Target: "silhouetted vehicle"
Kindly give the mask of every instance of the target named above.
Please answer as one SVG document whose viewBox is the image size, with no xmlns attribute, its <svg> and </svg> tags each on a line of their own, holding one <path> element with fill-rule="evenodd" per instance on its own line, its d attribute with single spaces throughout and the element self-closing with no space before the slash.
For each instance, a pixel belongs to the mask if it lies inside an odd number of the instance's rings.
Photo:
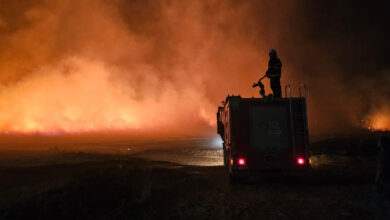
<svg viewBox="0 0 390 220">
<path fill-rule="evenodd" d="M 225 167 L 229 174 L 229 179 L 230 183 L 234 183 L 238 182 L 243 178 L 251 176 L 257 173 L 273 172 L 284 173 L 306 173 L 311 167 L 308 133 L 306 103 L 306 89 L 303 84 L 299 89 L 300 97 L 291 98 L 291 87 L 286 85 L 286 97 L 282 98 L 274 98 L 270 97 L 258 98 L 242 98 L 239 96 L 228 96 L 222 107 L 218 107 L 217 120 L 217 126 L 218 134 L 223 138 L 224 161 Z M 287 91 L 289 91 L 289 97 L 287 97 Z"/>
</svg>

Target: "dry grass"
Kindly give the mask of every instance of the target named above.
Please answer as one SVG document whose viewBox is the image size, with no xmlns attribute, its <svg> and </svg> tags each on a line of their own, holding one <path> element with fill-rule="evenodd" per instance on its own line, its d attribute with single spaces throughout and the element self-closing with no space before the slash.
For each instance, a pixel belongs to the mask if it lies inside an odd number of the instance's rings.
<svg viewBox="0 0 390 220">
<path fill-rule="evenodd" d="M 10 154 L 1 156 L 0 173 L 0 219 L 300 219 L 372 219 L 371 194 L 375 171 L 375 158 L 371 155 L 352 156 L 342 153 L 326 154 L 322 152 L 315 155 L 313 172 L 306 178 L 293 178 L 283 177 L 257 180 L 241 185 L 229 186 L 223 167 L 207 167 L 185 166 L 163 162 L 152 162 L 121 155 L 78 153 L 48 153 L 42 152 L 41 156 L 36 152 L 30 156 L 27 152 L 21 156 L 20 152 L 17 156 Z"/>
</svg>

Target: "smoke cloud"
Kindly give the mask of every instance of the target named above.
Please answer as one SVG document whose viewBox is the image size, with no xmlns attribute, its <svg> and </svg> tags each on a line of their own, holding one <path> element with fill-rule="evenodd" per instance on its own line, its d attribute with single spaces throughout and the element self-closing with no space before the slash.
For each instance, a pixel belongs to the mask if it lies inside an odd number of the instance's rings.
<svg viewBox="0 0 390 220">
<path fill-rule="evenodd" d="M 25 0 L 21 1 L 1 1 L 0 15 L 0 133 L 5 134 L 41 134 L 52 135 L 110 131 L 177 135 L 215 134 L 215 115 L 217 107 L 227 94 L 239 94 L 244 97 L 258 96 L 258 91 L 251 88 L 251 84 L 259 78 L 267 68 L 267 55 L 269 48 L 277 48 L 283 63 L 283 84 L 291 83 L 295 87 L 303 81 L 308 85 L 310 130 L 317 133 L 340 129 L 344 125 L 353 125 L 361 120 L 371 121 L 381 115 L 381 123 L 386 122 L 380 129 L 389 129 L 389 90 L 384 89 L 371 94 L 374 88 L 380 88 L 390 81 L 381 65 L 378 71 L 384 73 L 373 79 L 360 74 L 357 80 L 346 81 L 351 70 L 346 70 L 338 59 L 346 55 L 335 49 L 342 43 L 329 41 L 334 36 L 322 37 L 313 30 L 318 25 L 308 20 L 314 6 L 307 6 L 303 3 L 275 1 L 247 1 L 243 2 L 215 0 L 207 1 L 165 1 L 47 0 L 34 1 Z M 320 22 L 324 19 L 320 17 L 316 19 Z M 354 86 L 363 82 L 364 86 Z"/>
</svg>

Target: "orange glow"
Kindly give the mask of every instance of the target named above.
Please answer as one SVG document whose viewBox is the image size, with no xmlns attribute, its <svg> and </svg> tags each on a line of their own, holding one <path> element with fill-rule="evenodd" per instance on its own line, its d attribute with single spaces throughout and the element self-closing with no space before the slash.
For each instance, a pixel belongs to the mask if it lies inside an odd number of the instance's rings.
<svg viewBox="0 0 390 220">
<path fill-rule="evenodd" d="M 377 113 L 375 114 L 369 118 L 368 129 L 374 131 L 389 131 L 390 129 L 390 115 L 387 115 L 383 113 Z"/>
<path fill-rule="evenodd" d="M 12 18 L 0 17 L 0 121 L 0 134 L 40 134 L 47 135 L 78 134 L 111 131 L 135 133 L 162 133 L 194 135 L 215 133 L 215 114 L 216 108 L 229 92 L 248 96 L 258 93 L 250 87 L 251 82 L 257 79 L 259 69 L 265 70 L 268 48 L 259 50 L 248 43 L 245 36 L 240 39 L 235 35 L 247 27 L 238 24 L 234 26 L 230 25 L 246 15 L 246 5 L 233 10 L 226 10 L 229 5 L 218 0 L 202 2 L 194 1 L 189 6 L 187 2 L 159 3 L 158 12 L 149 13 L 149 8 L 143 9 L 145 14 L 155 14 L 159 16 L 154 24 L 144 17 L 125 11 L 125 17 L 117 4 L 109 1 L 43 0 L 43 3 L 31 4 L 30 8 L 23 9 L 23 19 L 27 21 L 8 32 L 2 30 L 12 24 Z M 211 11 L 206 15 L 205 4 L 215 7 L 216 11 Z M 229 33 L 219 29 L 224 23 L 229 24 Z M 263 51 L 265 56 L 260 56 L 259 51 Z M 13 16 L 20 16 L 20 12 Z"/>
<path fill-rule="evenodd" d="M 366 85 L 367 103 L 361 101 L 352 88 L 357 88 L 354 81 L 352 86 L 338 78 L 341 74 L 339 65 L 330 65 L 328 54 L 321 51 L 329 46 L 315 43 L 305 38 L 305 23 L 311 20 L 302 19 L 299 3 L 287 3 L 280 7 L 280 3 L 272 1 L 235 1 L 215 0 L 193 1 L 152 1 L 62 0 L 31 0 L 17 1 L 7 0 L 0 9 L 0 135 L 70 135 L 123 134 L 134 137 L 151 136 L 209 135 L 215 134 L 216 110 L 228 93 L 245 97 L 259 97 L 259 90 L 250 86 L 265 74 L 267 67 L 269 48 L 276 48 L 283 64 L 281 85 L 291 84 L 293 89 L 292 96 L 298 95 L 297 85 L 304 82 L 308 87 L 308 102 L 309 128 L 313 133 L 344 132 L 350 126 L 354 126 L 357 118 L 364 118 L 364 126 L 376 129 L 390 129 L 387 111 L 381 111 L 380 117 L 372 113 L 379 104 L 388 102 L 388 96 L 384 95 L 383 100 L 378 100 L 379 95 L 369 95 L 378 77 L 363 79 L 361 84 Z M 266 94 L 271 93 L 269 79 L 264 79 Z M 296 19 L 299 31 L 287 21 Z M 310 64 L 304 73 L 301 67 Z M 307 56 L 308 51 L 314 52 L 313 56 Z M 279 13 L 271 13 L 278 7 Z M 287 35 L 289 40 L 287 44 L 284 39 Z M 290 42 L 300 42 L 297 46 Z M 320 70 L 317 75 L 311 72 Z M 365 117 L 369 113 L 373 117 Z"/>
<path fill-rule="evenodd" d="M 0 93 L 0 107 L 7 110 L 0 113 L 0 131 L 11 133 L 54 133 L 58 132 L 73 133 L 107 130 L 140 129 L 152 129 L 156 127 L 163 127 L 169 129 L 180 123 L 180 114 L 199 113 L 193 115 L 194 120 L 204 121 L 205 125 L 213 126 L 214 112 L 211 104 L 204 101 L 201 94 L 197 95 L 193 89 L 189 89 L 178 94 L 168 89 L 170 85 L 166 85 L 166 90 L 159 93 L 150 89 L 151 94 L 145 99 L 137 101 L 135 91 L 119 80 L 110 79 L 110 73 L 103 63 L 77 58 L 72 58 L 65 61 L 58 66 L 37 70 L 40 74 L 24 80 L 10 88 L 4 89 L 7 93 Z M 68 68 L 72 68 L 76 70 L 65 76 L 61 74 Z M 186 97 L 193 97 L 188 101 Z M 3 100 L 12 100 L 12 103 Z"/>
</svg>

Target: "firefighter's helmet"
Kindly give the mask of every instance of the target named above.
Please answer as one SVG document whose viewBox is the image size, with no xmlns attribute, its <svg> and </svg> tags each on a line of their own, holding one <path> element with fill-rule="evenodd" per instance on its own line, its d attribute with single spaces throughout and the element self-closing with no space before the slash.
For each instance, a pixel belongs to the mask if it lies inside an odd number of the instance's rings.
<svg viewBox="0 0 390 220">
<path fill-rule="evenodd" d="M 269 55 L 273 55 L 276 56 L 276 54 L 277 54 L 275 49 L 270 49 L 269 54 Z"/>
</svg>

